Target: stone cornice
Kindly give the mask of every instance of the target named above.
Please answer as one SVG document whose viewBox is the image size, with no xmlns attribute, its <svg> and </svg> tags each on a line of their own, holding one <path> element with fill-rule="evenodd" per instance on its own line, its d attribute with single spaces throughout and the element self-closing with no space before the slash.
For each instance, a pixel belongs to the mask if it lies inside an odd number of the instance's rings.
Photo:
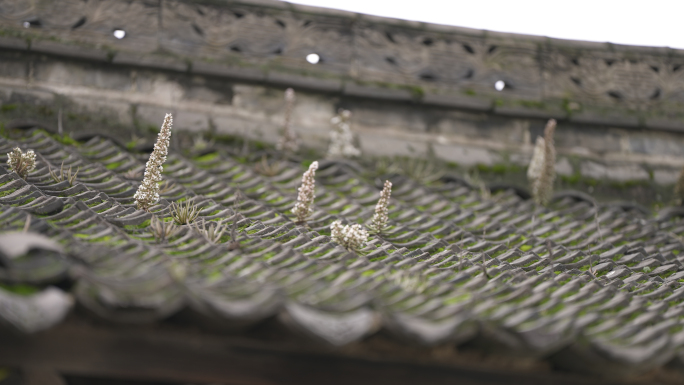
<svg viewBox="0 0 684 385">
<path fill-rule="evenodd" d="M 505 116 L 566 119 L 583 124 L 678 131 L 684 129 L 684 51 L 666 48 L 628 46 L 503 33 L 385 18 L 268 0 L 215 1 L 147 0 L 122 1 L 40 0 L 33 2 L 6 0 L 0 4 L 0 48 L 38 53 L 113 64 L 192 73 L 342 95 L 488 112 Z M 320 55 L 322 62 L 313 66 L 304 59 L 309 52 Z M 126 37 L 118 41 L 111 33 L 116 29 L 126 30 Z M 501 79 L 507 85 L 502 92 L 495 91 L 493 84 Z"/>
</svg>

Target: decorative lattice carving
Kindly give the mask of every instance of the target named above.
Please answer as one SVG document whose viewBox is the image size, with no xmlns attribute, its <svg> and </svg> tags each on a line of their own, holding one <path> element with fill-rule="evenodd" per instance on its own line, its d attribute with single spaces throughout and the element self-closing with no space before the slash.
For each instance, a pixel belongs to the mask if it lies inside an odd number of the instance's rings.
<svg viewBox="0 0 684 385">
<path fill-rule="evenodd" d="M 537 102 L 569 100 L 586 107 L 617 106 L 632 110 L 661 109 L 679 111 L 673 104 L 684 102 L 684 61 L 668 49 L 612 46 L 608 44 L 568 42 L 521 35 L 493 33 L 440 26 L 412 24 L 336 11 L 311 12 L 312 8 L 283 4 L 262 5 L 246 1 L 217 4 L 175 0 L 150 1 L 136 0 L 126 2 L 94 0 L 24 1 L 6 0 L 0 3 L 0 28 L 24 31 L 39 37 L 43 35 L 58 36 L 60 42 L 88 44 L 109 49 L 115 55 L 129 51 L 168 56 L 191 63 L 195 61 L 296 73 L 320 79 L 333 77 L 386 87 L 421 87 L 421 93 L 456 94 L 479 98 L 533 101 Z M 322 60 L 316 66 L 306 62 L 305 57 L 311 53 L 317 53 Z M 118 28 L 126 30 L 126 38 L 118 40 L 112 37 L 112 31 Z M 493 88 L 496 81 L 505 81 L 505 88 L 499 93 Z"/>
</svg>

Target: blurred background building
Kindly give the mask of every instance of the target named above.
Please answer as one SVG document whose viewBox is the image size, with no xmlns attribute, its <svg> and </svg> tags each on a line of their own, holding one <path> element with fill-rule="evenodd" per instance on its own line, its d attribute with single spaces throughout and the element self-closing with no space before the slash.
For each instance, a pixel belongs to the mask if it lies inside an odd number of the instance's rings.
<svg viewBox="0 0 684 385">
<path fill-rule="evenodd" d="M 517 187 L 516 197 L 525 195 L 527 165 L 548 120 L 555 118 L 558 186 L 592 193 L 600 200 L 626 200 L 630 203 L 605 209 L 601 218 L 591 197 L 571 208 L 596 210 L 582 217 L 582 226 L 597 226 L 592 234 L 576 234 L 575 244 L 589 238 L 586 248 L 608 260 L 642 244 L 607 245 L 599 225 L 621 214 L 620 220 L 673 201 L 672 188 L 684 163 L 684 51 L 678 49 L 561 39 L 402 20 L 270 0 L 31 0 L 0 0 L 0 127 L 5 130 L 39 127 L 59 136 L 61 141 L 98 139 L 89 144 L 91 160 L 117 143 L 130 150 L 149 150 L 165 112 L 174 113 L 172 148 L 190 148 L 200 138 L 259 150 L 277 144 L 286 114 L 306 150 L 321 153 L 328 147 L 331 117 L 341 109 L 351 110 L 351 128 L 361 151 L 369 157 L 421 158 L 471 177 L 469 182 L 452 176 L 440 194 L 469 189 L 483 180 L 493 192 Z M 574 376 L 555 377 L 548 362 L 537 360 L 535 347 L 570 341 L 576 336 L 539 334 L 525 340 L 502 333 L 495 337 L 528 354 L 518 360 L 489 361 L 476 354 L 453 357 L 438 348 L 420 349 L 414 341 L 439 341 L 441 330 L 412 319 L 392 326 L 414 343 L 358 342 L 367 333 L 378 331 L 380 316 L 365 308 L 338 322 L 290 304 L 281 324 L 270 318 L 266 327 L 227 341 L 199 331 L 217 326 L 178 320 L 132 328 L 121 327 L 113 317 L 86 321 L 75 316 L 54 332 L 31 338 L 8 336 L 0 346 L 0 365 L 21 366 L 32 384 L 65 384 L 55 371 L 69 373 L 68 384 L 153 383 L 207 383 L 263 384 L 378 383 L 453 383 L 454 376 L 473 384 L 536 383 L 576 383 Z M 622 361 L 606 370 L 609 375 L 622 371 L 632 359 L 650 370 L 672 360 L 683 363 L 681 332 L 677 340 L 646 335 L 662 345 L 623 353 L 619 347 L 601 351 Z M 658 274 L 658 285 L 684 266 L 677 258 L 679 244 L 663 231 L 657 244 L 636 251 L 660 256 L 644 266 Z M 181 294 L 173 291 L 171 303 L 138 315 L 121 308 L 102 310 L 103 315 L 161 320 L 182 308 Z M 315 337 L 328 336 L 341 350 L 305 343 L 282 331 L 285 325 L 301 321 Z M 543 233 L 518 238 L 527 251 L 554 254 L 540 235 L 557 230 L 552 223 Z M 94 222 L 129 235 L 140 222 L 101 218 Z M 523 267 L 531 274 L 549 266 L 538 258 L 518 263 L 522 281 Z M 141 161 L 136 156 L 121 152 L 109 171 Z M 285 217 L 262 204 L 259 220 L 277 222 Z M 283 96 L 288 87 L 296 90 L 295 110 L 288 112 Z M 472 200 L 466 209 L 487 210 L 499 203 Z M 645 299 L 639 303 L 660 317 L 661 305 Z M 655 237 L 659 222 L 651 230 L 629 230 L 643 238 Z M 451 252 L 447 244 L 430 243 L 430 253 Z M 165 270 L 164 290 L 181 290 Z M 483 221 L 470 229 L 478 236 L 488 236 Z M 418 215 L 409 206 L 420 206 L 413 196 L 402 218 Z M 498 244 L 467 238 L 479 250 Z M 121 186 L 109 181 L 87 187 L 100 190 Z M 194 180 L 177 189 L 185 192 L 206 182 Z M 245 310 L 241 307 L 207 311 L 222 315 Z M 39 136 L 20 139 L 44 144 L 53 139 Z M 289 174 L 288 189 L 298 181 L 299 170 Z M 330 208 L 330 216 L 361 205 Z M 408 184 L 396 195 L 422 191 Z M 115 303 L 115 296 L 104 290 L 97 295 Z M 81 302 L 79 307 L 101 310 L 99 304 Z M 550 269 L 546 277 L 552 281 L 561 270 Z M 584 259 L 582 274 L 582 286 L 588 281 Z M 605 298 L 615 289 L 606 281 Z M 139 284 L 149 295 L 156 288 Z M 191 174 L 199 174 L 197 166 L 187 166 Z M 288 228 L 292 237 L 306 236 Z M 643 324 L 629 324 L 635 333 Z M 660 294 L 675 287 L 663 285 Z M 590 371 L 602 372 L 598 363 Z"/>
<path fill-rule="evenodd" d="M 612 197 L 618 185 L 636 187 L 625 196 L 651 205 L 669 199 L 670 186 L 684 162 L 682 106 L 684 99 L 683 63 L 680 50 L 661 47 L 642 47 L 495 32 L 392 19 L 275 1 L 215 2 L 24 1 L 4 0 L 0 5 L 3 56 L 0 79 L 3 124 L 23 118 L 69 132 L 106 132 L 127 142 L 154 126 L 163 111 L 173 110 L 179 130 L 246 136 L 253 140 L 274 143 L 283 117 L 282 91 L 293 86 L 299 96 L 292 123 L 307 147 L 326 148 L 328 120 L 340 106 L 354 111 L 353 126 L 363 152 L 374 155 L 434 156 L 464 168 L 478 167 L 484 178 L 517 180 L 530 158 L 533 143 L 548 118 L 557 118 L 558 172 L 566 184 Z"/>
</svg>

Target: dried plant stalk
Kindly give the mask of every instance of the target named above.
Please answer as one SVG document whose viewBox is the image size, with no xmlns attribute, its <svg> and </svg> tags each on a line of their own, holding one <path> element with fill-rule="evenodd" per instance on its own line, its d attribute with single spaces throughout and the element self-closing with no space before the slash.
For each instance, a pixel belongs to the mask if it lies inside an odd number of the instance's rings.
<svg viewBox="0 0 684 385">
<path fill-rule="evenodd" d="M 274 161 L 273 163 L 269 163 L 265 155 L 263 155 L 261 161 L 254 166 L 254 170 L 260 174 L 266 176 L 270 177 L 278 175 L 282 169 L 282 164 L 278 161 Z"/>
<path fill-rule="evenodd" d="M 331 124 L 333 125 L 333 129 L 330 134 L 331 140 L 328 150 L 327 158 L 346 158 L 357 157 L 361 155 L 361 150 L 355 147 L 353 143 L 353 135 L 350 128 L 351 111 L 340 109 L 337 115 L 331 119 Z"/>
<path fill-rule="evenodd" d="M 142 174 L 140 170 L 135 169 L 131 169 L 131 170 L 126 171 L 123 175 L 124 178 L 134 180 L 139 178 Z"/>
<path fill-rule="evenodd" d="M 31 223 L 31 215 L 28 215 L 27 213 L 25 223 L 24 225 L 23 232 L 26 233 L 29 231 Z"/>
<path fill-rule="evenodd" d="M 277 149 L 284 152 L 296 152 L 299 148 L 298 140 L 291 126 L 291 119 L 296 99 L 295 91 L 291 88 L 288 88 L 285 92 L 285 105 L 286 103 L 285 117 L 283 127 L 283 133 L 281 138 L 277 144 Z"/>
<path fill-rule="evenodd" d="M 682 168 L 677 181 L 674 189 L 675 195 L 679 200 L 679 205 L 684 205 L 684 168 Z"/>
<path fill-rule="evenodd" d="M 545 150 L 545 142 L 543 137 L 538 136 L 536 140 L 535 146 L 533 151 L 533 155 L 528 168 L 527 175 L 528 180 L 531 187 L 538 180 L 541 175 L 543 167 L 544 158 Z"/>
<path fill-rule="evenodd" d="M 403 270 L 397 270 L 390 273 L 385 274 L 385 278 L 391 282 L 401 287 L 405 290 L 411 292 L 418 293 L 422 293 L 426 291 L 429 287 L 429 283 L 427 278 L 417 273 L 413 273 L 413 274 Z"/>
<path fill-rule="evenodd" d="M 59 175 L 58 173 L 52 171 L 50 166 L 48 164 L 49 173 L 53 180 L 57 183 L 67 180 L 72 187 L 79 171 L 81 170 L 79 166 L 76 171 L 72 176 L 72 169 L 71 165 L 66 173 L 64 167 L 64 160 L 60 167 Z"/>
<path fill-rule="evenodd" d="M 396 164 L 400 173 L 423 184 L 430 184 L 440 179 L 444 174 L 443 168 L 433 160 L 428 159 L 408 158 L 396 158 Z"/>
<path fill-rule="evenodd" d="M 556 176 L 555 169 L 556 154 L 553 135 L 555 131 L 556 123 L 555 119 L 550 119 L 547 124 L 544 133 L 544 145 L 543 160 L 541 164 L 539 175 L 534 181 L 532 185 L 532 194 L 536 203 L 545 206 L 549 203 L 553 193 L 553 185 Z M 530 168 L 535 167 L 539 167 L 536 165 L 531 165 Z M 533 173 L 538 171 L 535 169 Z M 528 176 L 530 172 L 528 169 Z"/>
<path fill-rule="evenodd" d="M 204 139 L 203 135 L 199 135 L 194 138 L 192 149 L 193 151 L 198 152 L 202 151 L 214 145 L 214 141 L 215 140 L 211 139 L 208 141 Z"/>
<path fill-rule="evenodd" d="M 200 209 L 193 203 L 187 201 L 177 204 L 176 202 L 172 203 L 170 211 L 173 219 L 178 225 L 191 224 L 199 215 Z"/>
<path fill-rule="evenodd" d="M 237 190 L 234 195 L 233 210 L 234 215 L 233 220 L 231 227 L 230 234 L 231 242 L 229 246 L 230 250 L 238 249 L 240 246 L 239 242 L 237 238 L 237 224 L 239 220 L 239 207 L 242 196 L 240 190 Z"/>
<path fill-rule="evenodd" d="M 160 220 L 155 216 L 153 216 L 150 221 L 150 228 L 153 235 L 158 243 L 162 243 L 166 241 L 177 233 L 180 229 L 172 222 L 165 222 Z"/>
<path fill-rule="evenodd" d="M 176 188 L 176 184 L 167 180 L 164 180 L 159 186 L 159 195 L 163 195 L 171 191 Z"/>
<path fill-rule="evenodd" d="M 201 220 L 201 226 L 195 223 L 194 227 L 195 231 L 203 237 L 207 241 L 213 244 L 216 244 L 220 242 L 221 238 L 227 229 L 227 225 L 218 223 L 211 223 L 207 225 L 204 219 Z"/>
</svg>

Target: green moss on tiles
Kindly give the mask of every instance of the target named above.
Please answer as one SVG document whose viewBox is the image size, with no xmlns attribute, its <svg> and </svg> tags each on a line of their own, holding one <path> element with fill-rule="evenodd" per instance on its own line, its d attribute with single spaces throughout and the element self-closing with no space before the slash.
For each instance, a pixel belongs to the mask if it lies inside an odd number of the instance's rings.
<svg viewBox="0 0 684 385">
<path fill-rule="evenodd" d="M 16 104 L 4 104 L 0 106 L 0 113 L 5 113 L 13 111 L 17 109 L 18 105 Z"/>
<path fill-rule="evenodd" d="M 119 162 L 108 163 L 105 167 L 109 170 L 113 170 L 117 168 L 123 164 L 125 163 L 123 161 L 119 161 Z"/>
<path fill-rule="evenodd" d="M 51 134 L 46 132 L 47 136 L 48 135 L 55 140 L 63 144 L 73 146 L 80 146 L 80 143 L 71 137 L 71 134 L 57 135 L 59 134 Z"/>
<path fill-rule="evenodd" d="M 194 160 L 198 162 L 208 162 L 215 159 L 219 156 L 218 152 L 213 152 L 201 156 L 195 157 Z"/>
<path fill-rule="evenodd" d="M 446 305 L 453 305 L 459 303 L 464 302 L 470 299 L 472 294 L 468 293 L 462 293 L 457 295 L 446 298 L 443 302 Z"/>
<path fill-rule="evenodd" d="M 475 167 L 480 174 L 492 174 L 501 175 L 515 173 L 520 173 L 526 170 L 524 167 L 515 164 L 509 163 L 497 163 L 499 164 L 487 165 L 481 164 L 477 164 Z"/>
<path fill-rule="evenodd" d="M 150 220 L 149 219 L 138 225 L 126 225 L 125 224 L 124 229 L 130 230 L 137 229 L 144 229 L 148 228 L 150 224 Z"/>
<path fill-rule="evenodd" d="M 529 108 L 539 109 L 543 109 L 547 108 L 545 103 L 541 101 L 527 100 L 518 100 L 518 103 L 523 106 Z"/>
<path fill-rule="evenodd" d="M 40 288 L 34 286 L 23 284 L 4 284 L 0 283 L 0 289 L 17 295 L 26 296 L 32 295 L 40 292 Z"/>
</svg>

